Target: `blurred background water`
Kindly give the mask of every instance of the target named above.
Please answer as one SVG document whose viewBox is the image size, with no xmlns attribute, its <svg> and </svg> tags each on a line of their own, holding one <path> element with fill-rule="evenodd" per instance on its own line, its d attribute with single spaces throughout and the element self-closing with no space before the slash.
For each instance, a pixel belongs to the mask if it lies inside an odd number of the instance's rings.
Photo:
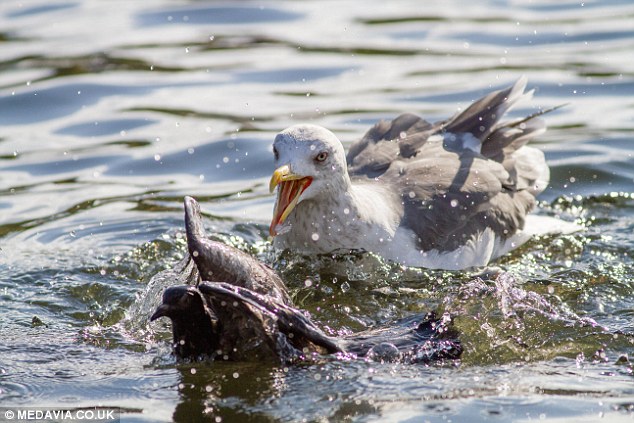
<svg viewBox="0 0 634 423">
<path fill-rule="evenodd" d="M 632 420 L 634 409 L 634 378 L 629 355 L 634 354 L 634 143 L 634 4 L 624 0 L 580 1 L 512 0 L 426 2 L 414 1 L 193 1 L 5 0 L 0 3 L 0 405 L 101 406 L 122 407 L 124 421 L 376 421 L 557 421 Z M 516 277 L 515 286 L 473 282 L 470 274 L 406 269 L 369 255 L 331 258 L 284 257 L 273 262 L 266 231 L 273 200 L 266 187 L 272 168 L 271 141 L 277 131 L 297 122 L 312 122 L 328 127 L 349 144 L 377 120 L 411 110 L 433 121 L 448 117 L 488 91 L 509 85 L 526 74 L 536 97 L 510 113 L 515 117 L 562 104 L 567 105 L 545 116 L 550 129 L 537 140 L 552 168 L 552 181 L 538 212 L 577 221 L 588 228 L 581 234 L 537 240 L 497 263 Z M 145 290 L 153 274 L 172 267 L 184 254 L 182 196 L 191 194 L 201 200 L 209 230 L 217 237 L 270 261 L 282 272 L 297 302 L 331 333 L 347 333 L 431 310 L 450 312 L 466 349 L 462 362 L 431 366 L 329 360 L 300 366 L 236 363 L 179 364 L 169 355 L 169 325 L 148 325 L 146 312 L 158 301 L 159 291 Z"/>
</svg>

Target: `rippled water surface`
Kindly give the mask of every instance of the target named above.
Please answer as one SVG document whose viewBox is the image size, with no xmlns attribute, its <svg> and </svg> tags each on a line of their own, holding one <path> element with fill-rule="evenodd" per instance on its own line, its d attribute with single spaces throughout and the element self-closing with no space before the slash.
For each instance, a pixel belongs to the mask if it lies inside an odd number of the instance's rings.
<svg viewBox="0 0 634 423">
<path fill-rule="evenodd" d="M 0 9 L 0 405 L 101 406 L 122 407 L 124 421 L 344 421 L 522 421 L 542 419 L 553 421 L 632 421 L 634 410 L 634 287 L 634 7 L 630 1 L 537 1 L 433 2 L 339 1 L 217 2 L 191 1 L 3 0 Z M 506 86 L 526 74 L 536 97 L 511 112 L 514 117 L 565 104 L 545 117 L 550 129 L 535 144 L 544 150 L 552 169 L 552 181 L 537 212 L 581 223 L 588 230 L 572 235 L 535 240 L 495 264 L 513 275 L 503 280 L 474 280 L 474 275 L 403 268 L 369 255 L 312 258 L 284 256 L 274 261 L 266 231 L 273 205 L 267 184 L 272 167 L 271 140 L 276 132 L 296 122 L 313 122 L 331 128 L 348 144 L 377 120 L 411 110 L 433 121 L 449 116 L 489 90 Z M 176 264 L 184 255 L 182 196 L 197 196 L 205 212 L 207 227 L 215 236 L 273 263 L 279 269 L 299 305 L 332 334 L 348 333 L 434 310 L 451 314 L 465 349 L 461 362 L 429 366 L 334 360 L 290 366 L 255 363 L 177 363 L 170 355 L 168 323 L 147 324 L 160 293 L 151 276 Z"/>
</svg>

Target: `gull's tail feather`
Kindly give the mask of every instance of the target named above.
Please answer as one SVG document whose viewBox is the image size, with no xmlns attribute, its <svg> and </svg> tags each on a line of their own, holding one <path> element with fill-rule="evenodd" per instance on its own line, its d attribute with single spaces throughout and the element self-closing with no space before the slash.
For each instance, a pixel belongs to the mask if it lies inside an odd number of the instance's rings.
<svg viewBox="0 0 634 423">
<path fill-rule="evenodd" d="M 527 78 L 523 76 L 513 85 L 506 89 L 492 92 L 484 97 L 474 102 L 465 110 L 455 116 L 445 123 L 444 131 L 456 134 L 469 133 L 473 135 L 485 144 L 489 135 L 497 129 L 499 121 L 505 113 L 521 99 L 530 99 L 534 91 L 524 92 L 527 82 Z"/>
</svg>

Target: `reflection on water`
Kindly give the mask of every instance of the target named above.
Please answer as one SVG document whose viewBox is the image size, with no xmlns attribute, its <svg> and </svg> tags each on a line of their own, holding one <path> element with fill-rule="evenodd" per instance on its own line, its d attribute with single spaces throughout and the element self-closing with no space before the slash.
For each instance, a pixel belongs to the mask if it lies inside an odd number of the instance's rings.
<svg viewBox="0 0 634 423">
<path fill-rule="evenodd" d="M 452 2 L 441 4 L 339 1 L 335 3 L 315 1 L 269 3 L 80 1 L 6 1 L 0 4 L 0 304 L 0 402 L 8 405 L 123 406 L 126 420 L 188 421 L 203 414 L 209 421 L 312 420 L 453 420 L 591 419 L 600 414 L 614 421 L 632 417 L 633 289 L 634 178 L 632 100 L 634 93 L 633 30 L 634 7 L 627 1 L 577 2 Z M 270 143 L 277 130 L 304 120 L 328 126 L 349 144 L 377 120 L 411 110 L 435 121 L 451 115 L 488 91 L 507 85 L 525 74 L 536 98 L 512 111 L 514 117 L 565 104 L 545 117 L 550 130 L 537 141 L 552 166 L 552 181 L 538 212 L 580 222 L 588 229 L 580 234 L 535 240 L 496 263 L 515 277 L 503 286 L 489 278 L 477 282 L 471 274 L 408 269 L 362 253 L 338 258 L 282 256 L 272 264 L 282 273 L 297 303 L 333 335 L 342 335 L 432 310 L 448 310 L 454 317 L 466 350 L 461 364 L 429 367 L 329 359 L 319 363 L 282 367 L 237 363 L 176 363 L 169 353 L 169 325 L 148 325 L 146 318 L 165 286 L 173 283 L 177 275 L 149 282 L 156 273 L 175 266 L 185 253 L 181 204 L 183 195 L 194 195 L 202 202 L 208 228 L 216 237 L 272 263 L 266 228 L 273 204 L 267 188 L 272 165 Z"/>
<path fill-rule="evenodd" d="M 239 7 L 227 6 L 213 6 L 192 6 L 184 8 L 172 9 L 166 7 L 158 11 L 150 11 L 137 14 L 137 20 L 140 25 L 168 25 L 174 23 L 178 23 L 199 25 L 222 24 L 254 24 L 268 22 L 281 22 L 298 19 L 302 15 L 290 11 L 286 11 L 272 7 L 252 6 L 247 5 Z"/>
</svg>

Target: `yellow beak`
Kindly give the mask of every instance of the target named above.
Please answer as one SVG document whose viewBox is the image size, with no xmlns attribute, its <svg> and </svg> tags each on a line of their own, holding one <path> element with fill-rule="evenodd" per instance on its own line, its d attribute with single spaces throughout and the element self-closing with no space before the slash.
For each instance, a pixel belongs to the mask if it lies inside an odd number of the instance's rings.
<svg viewBox="0 0 634 423">
<path fill-rule="evenodd" d="M 269 229 L 271 236 L 276 236 L 277 232 L 276 227 L 284 222 L 297 203 L 301 194 L 312 183 L 312 178 L 292 173 L 289 165 L 284 165 L 275 170 L 270 181 L 269 188 L 271 192 L 279 185 L 280 186 L 275 204 L 274 215 Z"/>
<path fill-rule="evenodd" d="M 289 165 L 283 165 L 275 170 L 270 180 L 269 187 L 271 194 L 275 189 L 281 182 L 293 180 L 298 180 L 304 178 L 303 176 L 292 173 Z"/>
</svg>

